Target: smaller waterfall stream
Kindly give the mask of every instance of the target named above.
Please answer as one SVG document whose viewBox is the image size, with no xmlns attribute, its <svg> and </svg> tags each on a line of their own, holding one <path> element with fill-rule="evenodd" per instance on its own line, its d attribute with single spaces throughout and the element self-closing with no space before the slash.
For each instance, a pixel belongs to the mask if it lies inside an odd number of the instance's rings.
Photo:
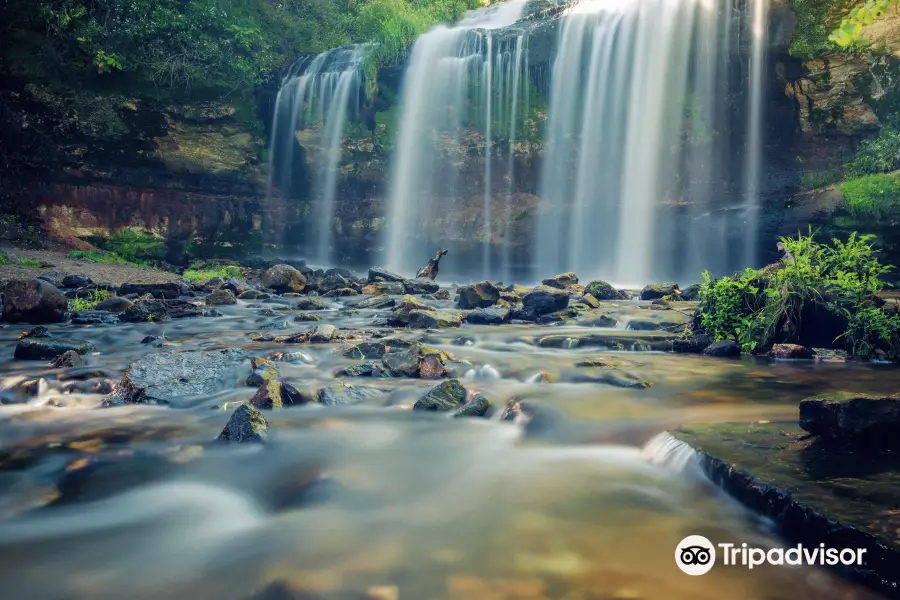
<svg viewBox="0 0 900 600">
<path fill-rule="evenodd" d="M 358 110 L 359 90 L 361 82 L 360 66 L 363 56 L 363 46 L 353 45 L 319 54 L 311 60 L 305 58 L 296 62 L 284 79 L 276 99 L 271 139 L 269 195 L 278 194 L 293 201 L 309 201 L 309 209 L 304 211 L 307 217 L 303 244 L 312 259 L 320 264 L 332 263 L 332 243 L 342 140 L 349 109 Z M 296 245 L 292 239 L 288 245 Z"/>
<path fill-rule="evenodd" d="M 757 248 L 756 232 L 758 227 L 759 195 L 761 171 L 763 114 L 765 71 L 766 26 L 768 18 L 769 0 L 750 0 L 752 5 L 751 14 L 751 46 L 749 88 L 749 109 L 747 113 L 747 145 L 745 157 L 745 172 L 744 195 L 747 206 L 747 231 L 753 233 L 748 235 L 745 241 L 744 256 L 746 265 L 755 264 Z"/>
</svg>

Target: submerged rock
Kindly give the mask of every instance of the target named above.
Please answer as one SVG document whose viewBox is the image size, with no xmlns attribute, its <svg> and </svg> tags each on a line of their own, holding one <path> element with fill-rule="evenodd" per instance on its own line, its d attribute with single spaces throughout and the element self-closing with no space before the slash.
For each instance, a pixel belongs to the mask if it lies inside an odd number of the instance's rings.
<svg viewBox="0 0 900 600">
<path fill-rule="evenodd" d="M 279 264 L 271 267 L 263 274 L 261 280 L 263 285 L 280 293 L 297 292 L 302 292 L 306 287 L 307 282 L 305 277 L 300 271 L 289 265 L 285 264 Z"/>
<path fill-rule="evenodd" d="M 677 283 L 662 283 L 660 284 L 651 284 L 646 286 L 641 290 L 640 299 L 644 301 L 660 299 L 664 297 L 677 295 L 679 289 Z"/>
<path fill-rule="evenodd" d="M 739 357 L 741 354 L 741 347 L 735 342 L 731 340 L 723 340 L 711 344 L 703 350 L 702 354 L 706 356 L 717 357 Z"/>
<path fill-rule="evenodd" d="M 225 427 L 217 439 L 229 443 L 240 443 L 263 442 L 267 435 L 268 424 L 263 414 L 253 406 L 241 405 L 234 411 Z"/>
<path fill-rule="evenodd" d="M 875 445 L 900 445 L 900 396 L 877 396 L 861 394 L 836 394 L 827 396 L 804 399 L 799 403 L 799 426 L 809 433 L 831 439 Z"/>
<path fill-rule="evenodd" d="M 14 358 L 18 360 L 50 360 L 67 352 L 72 352 L 83 355 L 93 350 L 92 344 L 83 340 L 67 338 L 39 337 L 26 337 L 19 341 L 15 349 Z"/>
<path fill-rule="evenodd" d="M 598 300 L 614 300 L 618 299 L 618 294 L 615 288 L 610 284 L 602 280 L 594 280 L 587 284 L 586 288 L 586 292 Z"/>
<path fill-rule="evenodd" d="M 104 311 L 88 310 L 90 311 L 82 311 L 77 313 L 73 313 L 71 320 L 72 324 L 81 325 L 112 325 L 120 322 L 118 316 Z"/>
<path fill-rule="evenodd" d="M 542 280 L 542 285 L 561 289 L 565 289 L 570 286 L 578 283 L 578 277 L 572 272 L 566 272 L 566 273 L 555 275 L 549 278 Z"/>
<path fill-rule="evenodd" d="M 5 287 L 3 293 L 3 320 L 8 323 L 52 323 L 64 321 L 68 306 L 67 299 L 55 286 L 45 281 L 36 280 L 12 280 Z"/>
<path fill-rule="evenodd" d="M 603 313 L 591 312 L 593 313 L 587 313 L 583 316 L 583 320 L 579 321 L 579 325 L 604 328 L 612 328 L 616 327 L 618 323 L 616 319 L 609 316 Z"/>
<path fill-rule="evenodd" d="M 346 384 L 340 384 L 333 386 L 329 386 L 320 390 L 318 394 L 318 401 L 325 406 L 335 406 L 352 405 L 374 400 L 384 396 L 382 391 L 371 388 Z"/>
<path fill-rule="evenodd" d="M 232 292 L 226 289 L 217 289 L 212 292 L 206 297 L 205 302 L 206 304 L 211 306 L 230 305 L 236 304 L 237 300 Z"/>
<path fill-rule="evenodd" d="M 178 404 L 187 399 L 208 396 L 237 384 L 238 368 L 247 358 L 246 352 L 236 347 L 222 350 L 175 352 L 168 351 L 145 356 L 128 367 L 108 402 L 110 405 L 132 403 Z"/>
<path fill-rule="evenodd" d="M 496 325 L 508 323 L 511 317 L 511 312 L 509 308 L 500 306 L 492 306 L 490 307 L 472 311 L 466 317 L 466 321 L 473 324 Z"/>
<path fill-rule="evenodd" d="M 454 414 L 454 418 L 467 417 L 488 417 L 493 408 L 493 404 L 491 400 L 480 394 L 476 394 L 471 401 L 458 409 Z"/>
<path fill-rule="evenodd" d="M 461 287 L 458 291 L 459 297 L 457 304 L 460 309 L 472 309 L 489 307 L 497 303 L 500 298 L 500 290 L 492 283 L 488 281 L 483 281 L 475 284 Z"/>
<path fill-rule="evenodd" d="M 467 391 L 458 380 L 452 379 L 441 382 L 424 396 L 417 400 L 413 407 L 414 410 L 433 411 L 438 411 L 443 412 L 455 409 L 466 403 Z"/>
<path fill-rule="evenodd" d="M 55 357 L 51 361 L 51 365 L 55 368 L 75 368 L 84 366 L 84 360 L 80 354 L 74 350 L 68 350 L 63 353 Z"/>
<path fill-rule="evenodd" d="M 553 313 L 564 309 L 568 306 L 569 298 L 568 292 L 564 290 L 547 286 L 538 286 L 523 296 L 523 305 L 525 310 L 533 313 L 539 316 L 544 314 Z"/>
<path fill-rule="evenodd" d="M 795 344 L 774 344 L 769 353 L 772 358 L 783 359 L 815 359 L 815 353 L 811 350 L 803 346 Z"/>
</svg>

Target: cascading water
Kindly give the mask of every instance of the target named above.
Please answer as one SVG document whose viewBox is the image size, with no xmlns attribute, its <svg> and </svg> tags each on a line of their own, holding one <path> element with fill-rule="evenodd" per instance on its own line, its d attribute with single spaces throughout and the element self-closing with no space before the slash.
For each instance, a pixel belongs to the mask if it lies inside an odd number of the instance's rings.
<svg viewBox="0 0 900 600">
<path fill-rule="evenodd" d="M 509 140 L 515 137 L 518 116 L 514 106 L 520 99 L 524 82 L 520 72 L 526 47 L 520 36 L 504 44 L 495 43 L 491 31 L 512 24 L 520 18 L 526 0 L 508 0 L 489 8 L 473 12 L 452 28 L 440 26 L 420 37 L 413 46 L 401 96 L 401 115 L 396 153 L 393 160 L 385 241 L 387 266 L 402 272 L 413 271 L 426 255 L 432 255 L 437 246 L 424 233 L 424 224 L 439 222 L 446 228 L 464 229 L 470 237 L 486 241 L 492 236 L 494 216 L 492 204 L 496 175 L 492 158 L 495 136 L 500 135 Z M 467 127 L 483 133 L 483 138 L 477 142 L 483 148 L 481 222 L 474 227 L 467 222 L 459 206 L 453 206 L 450 201 L 462 178 L 474 176 L 462 169 L 466 152 L 463 146 L 473 140 L 460 138 Z M 497 275 L 486 243 L 480 265 L 460 266 L 452 253 L 441 268 L 483 275 Z M 495 126 L 499 123 L 507 131 L 498 131 Z"/>
<path fill-rule="evenodd" d="M 710 0 L 612 2 L 608 0 L 583 0 L 564 17 L 553 73 L 548 148 L 541 184 L 542 210 L 535 247 L 537 274 L 573 270 L 583 277 L 605 277 L 622 284 L 642 284 L 655 278 L 695 278 L 703 268 L 718 271 L 739 267 L 756 229 L 739 226 L 744 216 L 739 210 L 712 209 L 711 200 L 721 194 L 727 164 L 718 157 L 730 155 L 731 138 L 723 105 L 727 101 L 732 28 L 736 25 L 731 6 Z M 749 241 L 732 239 L 737 231 Z"/>
<path fill-rule="evenodd" d="M 747 230 L 755 234 L 758 222 L 759 200 L 759 187 L 761 172 L 762 142 L 762 130 L 764 95 L 766 32 L 769 0 L 749 0 L 752 4 L 751 15 L 751 47 L 749 85 L 749 108 L 747 112 L 747 137 L 744 194 L 747 205 Z M 754 264 L 756 256 L 756 236 L 748 236 L 745 242 L 744 257 L 746 264 Z"/>
<path fill-rule="evenodd" d="M 271 138 L 269 196 L 278 193 L 285 198 L 309 202 L 308 216 L 302 245 L 317 263 L 326 264 L 331 263 L 333 227 L 343 135 L 349 109 L 358 109 L 361 76 L 359 68 L 363 57 L 363 46 L 354 45 L 325 52 L 310 60 L 302 59 L 293 65 L 284 79 L 276 98 Z M 287 245 L 295 245 L 295 240 L 287 240 Z"/>
</svg>

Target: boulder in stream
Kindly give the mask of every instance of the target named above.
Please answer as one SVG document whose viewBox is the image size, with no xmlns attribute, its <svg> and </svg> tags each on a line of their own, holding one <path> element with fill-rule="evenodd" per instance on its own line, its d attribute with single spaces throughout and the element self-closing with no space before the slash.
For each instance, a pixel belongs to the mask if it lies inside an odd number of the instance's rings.
<svg viewBox="0 0 900 600">
<path fill-rule="evenodd" d="M 27 337 L 20 340 L 15 349 L 14 356 L 15 360 L 51 360 L 69 351 L 84 355 L 93 350 L 92 344 L 83 340 L 68 338 L 42 337 Z"/>
<path fill-rule="evenodd" d="M 406 278 L 398 274 L 381 267 L 373 267 L 369 270 L 368 277 L 368 282 L 403 282 Z"/>
<path fill-rule="evenodd" d="M 498 325 L 508 323 L 511 317 L 511 312 L 509 308 L 501 306 L 493 306 L 472 311 L 466 317 L 466 322 L 473 324 L 492 325 Z"/>
<path fill-rule="evenodd" d="M 524 312 L 540 315 L 557 312 L 568 307 L 569 295 L 567 291 L 549 286 L 541 286 L 536 287 L 524 295 L 523 300 Z"/>
<path fill-rule="evenodd" d="M 741 347 L 735 342 L 731 340 L 723 340 L 712 343 L 703 350 L 702 354 L 706 356 L 732 358 L 741 356 Z"/>
<path fill-rule="evenodd" d="M 467 391 L 457 379 L 450 379 L 442 382 L 433 388 L 425 395 L 417 400 L 413 407 L 413 410 L 431 411 L 444 412 L 456 409 L 466 403 Z"/>
<path fill-rule="evenodd" d="M 68 306 L 67 299 L 55 286 L 45 281 L 36 279 L 32 280 L 11 280 L 5 287 L 3 293 L 3 320 L 8 323 L 52 323 L 64 321 Z"/>
<path fill-rule="evenodd" d="M 799 404 L 799 425 L 807 432 L 828 439 L 845 441 L 870 445 L 900 445 L 900 395 L 882 396 L 843 393 L 805 399 Z"/>
<path fill-rule="evenodd" d="M 674 296 L 678 294 L 679 289 L 677 283 L 662 283 L 658 284 L 652 284 L 645 286 L 641 291 L 639 299 L 643 301 L 661 299 L 667 296 Z"/>
<path fill-rule="evenodd" d="M 205 299 L 205 304 L 211 306 L 232 305 L 237 303 L 237 300 L 232 292 L 226 289 L 216 289 L 209 294 Z"/>
<path fill-rule="evenodd" d="M 305 277 L 300 271 L 289 265 L 285 264 L 280 264 L 271 267 L 261 277 L 262 284 L 266 287 L 274 290 L 279 293 L 302 292 L 306 287 L 307 282 Z"/>
<path fill-rule="evenodd" d="M 594 280 L 587 284 L 586 288 L 586 292 L 598 300 L 602 301 L 607 300 L 614 300 L 618 299 L 618 294 L 616 289 L 610 284 L 602 280 Z"/>
<path fill-rule="evenodd" d="M 461 287 L 458 291 L 459 296 L 457 304 L 460 309 L 473 309 L 489 307 L 497 303 L 500 298 L 501 291 L 492 283 L 488 281 L 484 281 Z"/>
<path fill-rule="evenodd" d="M 236 385 L 240 366 L 245 363 L 247 356 L 245 351 L 235 348 L 217 350 L 177 352 L 166 351 L 145 356 L 128 367 L 106 404 L 111 405 L 130 403 L 172 404 L 176 407 L 186 405 L 194 398 L 206 397 Z"/>
<path fill-rule="evenodd" d="M 262 412 L 250 405 L 241 405 L 234 411 L 225 427 L 217 439 L 229 443 L 240 443 L 263 442 L 267 435 L 268 424 Z"/>
<path fill-rule="evenodd" d="M 132 294 L 139 296 L 150 295 L 158 299 L 175 299 L 188 294 L 189 291 L 184 284 L 176 282 L 167 282 L 165 283 L 153 283 L 149 284 L 141 283 L 125 283 L 119 289 L 119 295 L 124 296 Z"/>
<path fill-rule="evenodd" d="M 565 289 L 570 286 L 578 283 L 578 278 L 574 272 L 567 272 L 561 274 L 555 275 L 549 278 L 542 280 L 542 285 L 561 289 Z"/>
</svg>

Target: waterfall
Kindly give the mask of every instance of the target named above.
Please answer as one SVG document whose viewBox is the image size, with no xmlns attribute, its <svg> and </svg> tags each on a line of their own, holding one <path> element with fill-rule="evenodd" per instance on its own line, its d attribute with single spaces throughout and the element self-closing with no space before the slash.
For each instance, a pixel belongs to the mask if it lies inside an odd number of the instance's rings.
<svg viewBox="0 0 900 600">
<path fill-rule="evenodd" d="M 485 243 L 480 265 L 459 266 L 455 252 L 441 266 L 446 271 L 456 270 L 484 276 L 495 274 L 487 242 L 493 234 L 492 197 L 496 190 L 492 156 L 497 112 L 515 109 L 504 106 L 520 95 L 512 88 L 524 81 L 505 66 L 510 62 L 522 64 L 521 55 L 524 44 L 518 40 L 501 45 L 494 43 L 492 30 L 511 25 L 521 16 L 526 0 L 509 0 L 474 12 L 453 27 L 439 26 L 420 37 L 413 45 L 401 92 L 399 133 L 391 173 L 385 242 L 387 266 L 401 272 L 413 272 L 425 256 L 432 255 L 437 248 L 424 232 L 426 223 L 440 222 L 446 228 L 465 229 L 469 235 Z M 451 202 L 462 178 L 482 177 L 481 222 L 475 229 L 466 221 L 461 206 L 454 206 Z M 471 127 L 484 134 L 481 143 L 483 162 L 482 171 L 476 175 L 464 171 L 462 164 L 466 156 L 463 148 L 470 140 L 461 138 L 464 127 Z"/>
<path fill-rule="evenodd" d="M 768 14 L 768 0 L 749 0 L 752 4 L 751 14 L 752 24 L 750 28 L 751 40 L 749 87 L 749 108 L 747 112 L 747 139 L 744 190 L 744 195 L 747 206 L 747 231 L 755 233 L 758 227 L 759 199 L 759 187 L 761 172 L 763 106 L 764 102 L 765 52 L 767 37 L 766 27 Z M 757 248 L 757 239 L 755 235 L 748 235 L 745 241 L 744 258 L 746 264 L 751 265 L 756 262 Z"/>
<path fill-rule="evenodd" d="M 638 0 L 634 2 L 583 0 L 564 17 L 553 68 L 548 146 L 541 183 L 542 213 L 535 243 L 535 263 L 538 276 L 572 270 L 584 278 L 599 277 L 623 284 L 641 285 L 658 278 L 697 279 L 702 268 L 720 272 L 741 267 L 741 253 L 755 237 L 755 227 L 743 227 L 741 211 L 721 208 L 729 164 L 721 157 L 730 155 L 733 142 L 725 106 L 730 83 L 733 13 L 730 4 L 709 0 Z M 759 146 L 750 152 L 759 156 Z"/>
<path fill-rule="evenodd" d="M 359 90 L 361 82 L 360 68 L 364 46 L 354 45 L 325 52 L 311 59 L 301 59 L 292 66 L 283 80 L 276 98 L 270 146 L 269 197 L 276 193 L 285 198 L 309 201 L 309 216 L 302 244 L 318 264 L 330 264 L 332 257 L 332 244 L 342 141 L 349 108 L 358 111 Z"/>
</svg>

